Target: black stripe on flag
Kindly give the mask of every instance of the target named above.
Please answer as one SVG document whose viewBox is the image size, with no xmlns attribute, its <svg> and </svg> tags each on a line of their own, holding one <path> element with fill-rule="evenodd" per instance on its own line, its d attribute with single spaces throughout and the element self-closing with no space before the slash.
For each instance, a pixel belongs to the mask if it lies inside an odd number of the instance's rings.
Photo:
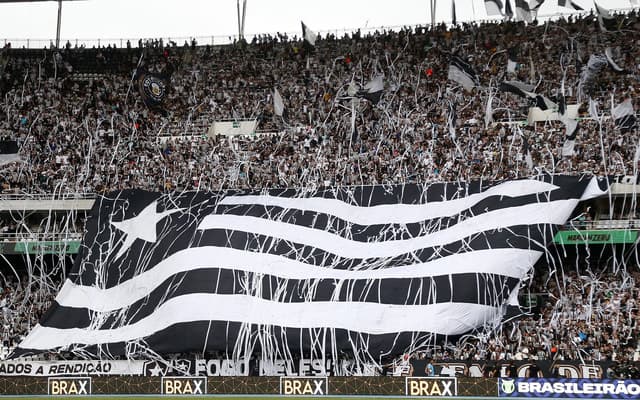
<svg viewBox="0 0 640 400">
<path fill-rule="evenodd" d="M 18 142 L 14 140 L 0 140 L 0 165 L 20 160 Z"/>
<path fill-rule="evenodd" d="M 334 199 L 339 200 L 347 204 L 365 207 L 372 207 L 382 205 L 423 204 L 453 200 L 484 192 L 499 185 L 513 181 L 508 180 L 491 182 L 475 180 L 470 182 L 458 182 L 393 185 L 371 185 L 347 187 L 324 187 L 311 191 L 296 189 L 269 189 L 268 194 L 275 197 L 292 198 L 311 198 Z M 207 192 L 178 194 L 172 195 L 171 202 L 177 202 L 182 208 L 186 205 L 192 206 L 199 202 L 211 202 L 223 197 L 246 195 L 258 195 L 265 194 L 265 190 L 253 189 L 231 189 L 223 192 Z M 585 176 L 542 175 L 531 179 L 536 181 L 550 183 L 561 187 L 569 191 L 584 189 L 590 178 Z M 145 196 L 141 200 L 151 201 L 159 197 L 157 193 L 135 190 L 125 190 L 120 193 L 121 198 Z M 107 195 L 108 198 L 115 198 L 119 193 Z"/>
<path fill-rule="evenodd" d="M 17 154 L 19 150 L 19 147 L 17 141 L 7 140 L 0 140 L 0 155 L 8 155 Z"/>
</svg>

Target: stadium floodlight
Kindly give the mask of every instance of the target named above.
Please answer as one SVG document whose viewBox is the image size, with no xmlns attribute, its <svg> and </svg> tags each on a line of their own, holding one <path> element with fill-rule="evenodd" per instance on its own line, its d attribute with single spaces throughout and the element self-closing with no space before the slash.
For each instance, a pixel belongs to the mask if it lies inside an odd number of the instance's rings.
<svg viewBox="0 0 640 400">
<path fill-rule="evenodd" d="M 0 3 L 20 3 L 43 2 L 47 2 L 56 1 L 58 4 L 57 27 L 56 32 L 56 48 L 59 48 L 60 34 L 61 25 L 62 3 L 65 1 L 85 1 L 83 0 L 0 0 Z"/>
</svg>

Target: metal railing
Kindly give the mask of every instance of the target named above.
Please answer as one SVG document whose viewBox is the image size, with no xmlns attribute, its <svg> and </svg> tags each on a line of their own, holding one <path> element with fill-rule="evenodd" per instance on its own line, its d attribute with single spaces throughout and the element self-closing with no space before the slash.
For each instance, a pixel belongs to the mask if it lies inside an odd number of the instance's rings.
<svg viewBox="0 0 640 400">
<path fill-rule="evenodd" d="M 63 232 L 65 233 L 57 232 L 46 233 L 38 232 L 22 232 L 18 233 L 0 233 L 0 242 L 30 242 L 53 241 L 77 241 L 82 239 L 83 233 L 77 232 Z"/>
<path fill-rule="evenodd" d="M 585 220 L 573 220 L 564 225 L 564 230 L 600 230 L 623 229 L 640 229 L 640 219 L 627 219 L 619 220 L 621 219 L 612 220 L 600 219 L 591 221 Z"/>
<path fill-rule="evenodd" d="M 13 201 L 18 200 L 22 201 L 27 200 L 46 201 L 55 200 L 89 200 L 94 199 L 98 196 L 94 193 L 84 193 L 62 192 L 58 192 L 56 193 L 42 193 L 38 194 L 34 193 L 0 193 L 0 202 L 5 201 Z"/>
</svg>

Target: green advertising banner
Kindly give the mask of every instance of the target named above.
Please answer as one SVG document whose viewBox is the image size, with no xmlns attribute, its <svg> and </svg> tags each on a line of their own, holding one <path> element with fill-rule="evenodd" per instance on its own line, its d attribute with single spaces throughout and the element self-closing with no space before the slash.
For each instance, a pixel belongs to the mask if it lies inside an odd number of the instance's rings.
<svg viewBox="0 0 640 400">
<path fill-rule="evenodd" d="M 19 242 L 15 243 L 14 252 L 20 254 L 58 254 L 62 253 L 71 254 L 78 254 L 81 242 L 77 240 L 73 241 L 48 241 L 26 242 Z"/>
<path fill-rule="evenodd" d="M 553 241 L 557 244 L 617 244 L 626 243 L 631 244 L 635 243 L 638 237 L 638 231 L 634 230 L 573 230 L 569 231 L 559 231 L 555 236 Z"/>
</svg>

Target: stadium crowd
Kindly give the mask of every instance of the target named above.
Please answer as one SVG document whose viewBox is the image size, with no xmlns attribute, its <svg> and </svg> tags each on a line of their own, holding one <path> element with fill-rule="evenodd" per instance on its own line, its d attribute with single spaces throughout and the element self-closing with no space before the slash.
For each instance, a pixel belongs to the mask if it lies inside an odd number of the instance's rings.
<svg viewBox="0 0 640 400">
<path fill-rule="evenodd" d="M 20 275 L 2 274 L 2 283 L 0 287 L 0 324 L 2 328 L 0 336 L 0 359 L 4 359 L 19 342 L 38 322 L 39 318 L 46 312 L 59 288 L 59 279 L 48 278 L 45 274 Z"/>
<path fill-rule="evenodd" d="M 512 178 L 546 171 L 633 175 L 638 132 L 621 133 L 611 118 L 603 118 L 601 126 L 588 116 L 588 96 L 597 101 L 602 115 L 610 116 L 609 106 L 634 95 L 638 86 L 636 35 L 625 33 L 639 28 L 637 13 L 626 14 L 622 31 L 601 33 L 593 15 L 537 24 L 514 23 L 466 25 L 449 30 L 443 25 L 431 30 L 419 28 L 322 38 L 312 51 L 297 38 L 265 36 L 227 46 L 164 46 L 160 43 L 140 48 L 5 50 L 0 103 L 0 137 L 18 140 L 22 162 L 2 166 L 1 192 L 100 192 L 134 187 L 155 190 L 214 189 L 232 187 L 284 187 L 314 185 L 340 185 Z M 580 123 L 573 156 L 562 155 L 566 128 L 558 121 L 524 125 L 530 104 L 524 99 L 496 89 L 503 80 L 516 80 L 537 85 L 536 92 L 554 99 L 564 86 L 568 104 L 580 103 Z M 138 63 L 168 79 L 168 91 L 161 113 L 145 107 L 132 76 Z M 581 73 L 591 54 L 602 54 L 607 46 L 626 73 L 604 68 L 583 97 L 577 94 Z M 257 118 L 260 137 L 246 138 L 209 137 L 206 130 L 212 121 Z M 464 55 L 479 73 L 480 86 L 468 92 L 446 77 L 452 53 Z M 385 91 L 379 104 L 357 99 L 351 104 L 348 96 L 379 74 L 384 75 Z M 272 96 L 274 87 L 283 95 L 285 111 L 283 119 L 274 113 Z M 506 72 L 508 49 L 517 49 L 518 67 L 514 75 Z M 455 104 L 455 135 L 449 130 L 450 103 Z M 527 150 L 522 138 L 527 141 L 533 163 L 525 162 Z"/>
<path fill-rule="evenodd" d="M 452 355 L 455 359 L 494 360 L 550 359 L 563 360 L 599 360 L 640 361 L 640 343 L 638 339 L 640 320 L 639 304 L 640 298 L 640 289 L 637 284 L 640 275 L 637 271 L 630 274 L 596 273 L 589 271 L 574 271 L 565 271 L 562 280 L 542 279 L 533 287 L 536 292 L 548 294 L 539 314 L 509 322 L 502 327 L 502 336 L 494 337 L 478 337 L 483 346 L 473 343 L 469 346 L 457 347 Z"/>
<path fill-rule="evenodd" d="M 0 193 L 93 193 L 132 188 L 162 191 L 201 189 L 347 185 L 515 178 L 545 171 L 631 175 L 636 172 L 637 129 L 622 134 L 610 117 L 610 106 L 636 95 L 640 57 L 638 13 L 625 14 L 621 32 L 601 33 L 593 14 L 539 24 L 505 23 L 407 29 L 321 38 L 312 50 L 298 38 L 284 35 L 264 36 L 227 46 L 165 45 L 159 40 L 137 48 L 74 48 L 31 50 L 5 48 L 0 54 L 0 140 L 17 140 L 21 161 L 0 165 Z M 499 329 L 476 333 L 427 356 L 436 359 L 552 359 L 640 361 L 640 296 L 638 272 L 594 275 L 582 271 L 542 278 L 536 291 L 550 294 L 538 313 L 505 324 Z M 3 347 L 12 349 L 46 309 L 59 283 L 9 279 L 5 274 L 0 291 Z M 563 156 L 566 129 L 558 120 L 527 125 L 528 101 L 497 89 L 501 80 L 516 80 L 537 85 L 536 92 L 554 99 L 564 86 L 568 104 L 579 104 L 580 125 L 573 156 Z M 168 90 L 160 111 L 145 107 L 133 77 L 138 65 L 167 78 Z M 581 73 L 591 54 L 602 54 L 607 46 L 626 73 L 603 69 L 584 97 L 577 92 Z M 478 72 L 481 85 L 468 92 L 448 79 L 449 60 L 454 53 L 465 56 Z M 247 137 L 208 136 L 211 121 L 257 118 L 259 135 Z M 353 95 L 379 73 L 384 76 L 385 91 L 377 104 Z M 588 96 L 597 101 L 605 118 L 599 121 L 588 117 Z M 517 49 L 518 65 L 515 74 L 506 73 L 508 49 Z M 274 87 L 284 98 L 285 115 L 276 115 L 273 105 Z M 455 104 L 455 135 L 450 130 L 451 103 Z M 527 163 L 527 147 L 531 154 L 532 164 Z"/>
</svg>

